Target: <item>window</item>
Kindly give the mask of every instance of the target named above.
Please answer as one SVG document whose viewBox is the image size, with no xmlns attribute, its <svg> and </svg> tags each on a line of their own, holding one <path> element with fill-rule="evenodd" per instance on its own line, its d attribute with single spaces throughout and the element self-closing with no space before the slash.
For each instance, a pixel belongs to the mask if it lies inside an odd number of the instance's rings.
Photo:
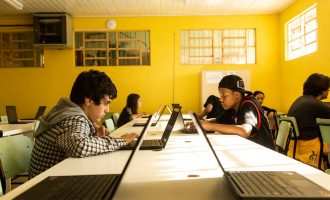
<svg viewBox="0 0 330 200">
<path fill-rule="evenodd" d="M 233 30 L 187 30 L 181 31 L 180 37 L 181 57 L 181 64 L 255 64 L 255 29 L 237 29 Z"/>
<path fill-rule="evenodd" d="M 28 67 L 43 67 L 43 49 L 38 49 L 33 47 L 33 39 L 32 32 L 0 32 L 0 68 Z"/>
<path fill-rule="evenodd" d="M 317 51 L 317 15 L 316 4 L 310 8 L 301 13 L 297 16 L 289 21 L 286 26 L 287 30 L 286 53 L 286 60 L 290 60 L 312 53 Z"/>
<path fill-rule="evenodd" d="M 146 65 L 150 65 L 150 31 L 136 31 L 132 32 L 128 31 L 124 32 L 120 31 L 109 31 L 107 32 L 75 32 L 75 60 L 76 66 L 115 66 Z"/>
</svg>

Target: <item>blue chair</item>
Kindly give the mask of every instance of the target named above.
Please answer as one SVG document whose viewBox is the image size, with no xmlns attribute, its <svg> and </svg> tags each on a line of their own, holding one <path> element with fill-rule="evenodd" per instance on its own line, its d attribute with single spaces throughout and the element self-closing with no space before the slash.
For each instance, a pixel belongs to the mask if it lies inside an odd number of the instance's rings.
<svg viewBox="0 0 330 200">
<path fill-rule="evenodd" d="M 0 163 L 1 163 L 0 167 L 3 174 L 4 180 L 8 180 L 12 183 L 10 180 L 28 171 L 30 159 L 32 151 L 33 144 L 32 140 L 28 137 L 24 135 L 13 135 L 15 136 L 4 137 L 0 138 Z M 11 184 L 8 184 L 9 188 L 6 189 L 6 191 L 11 191 Z"/>
<path fill-rule="evenodd" d="M 277 135 L 276 140 L 276 144 L 278 148 L 278 152 L 283 153 L 281 154 L 287 155 L 287 153 L 290 141 L 290 135 L 292 134 L 292 130 L 291 123 L 286 121 L 282 121 L 279 126 Z"/>
<path fill-rule="evenodd" d="M 106 126 L 110 133 L 115 130 L 115 128 L 113 120 L 110 118 L 109 119 L 105 119 L 105 122 Z"/>
<path fill-rule="evenodd" d="M 321 156 L 323 155 L 324 143 L 329 144 L 330 144 L 330 119 L 316 118 L 316 122 L 319 128 L 320 149 L 320 157 L 318 165 L 318 168 L 322 170 L 322 160 L 325 160 L 328 166 L 329 164 L 328 155 Z M 324 158 L 326 159 L 323 159 Z"/>
<path fill-rule="evenodd" d="M 292 139 L 294 140 L 293 155 L 294 160 L 295 158 L 296 151 L 298 139 L 300 134 L 299 133 L 298 127 L 295 117 L 291 116 L 281 116 L 279 120 L 281 124 L 283 122 L 281 121 L 286 121 L 290 123 L 292 128 L 291 140 Z"/>
</svg>

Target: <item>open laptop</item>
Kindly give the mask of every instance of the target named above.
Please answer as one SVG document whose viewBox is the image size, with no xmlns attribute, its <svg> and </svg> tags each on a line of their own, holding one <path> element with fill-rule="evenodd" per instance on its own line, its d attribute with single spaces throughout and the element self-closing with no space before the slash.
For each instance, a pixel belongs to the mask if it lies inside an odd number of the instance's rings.
<svg viewBox="0 0 330 200">
<path fill-rule="evenodd" d="M 160 108 L 163 108 L 158 110 L 158 111 L 156 115 L 156 117 L 158 117 L 156 121 L 151 124 L 151 126 L 156 126 L 158 123 L 165 109 L 165 106 L 163 107 L 162 104 Z M 133 127 L 136 127 L 143 126 L 147 123 L 145 122 L 135 122 L 133 125 Z M 162 111 L 160 112 L 159 112 L 160 110 Z"/>
<path fill-rule="evenodd" d="M 45 112 L 46 108 L 46 106 L 39 106 L 39 107 L 34 118 L 23 118 L 20 120 L 38 120 L 40 116 L 41 117 Z"/>
<path fill-rule="evenodd" d="M 34 120 L 26 121 L 19 121 L 17 116 L 16 107 L 17 106 L 6 106 L 6 112 L 8 120 L 8 123 L 11 124 L 23 124 L 30 123 L 34 122 Z"/>
<path fill-rule="evenodd" d="M 208 138 L 199 121 L 197 116 L 194 112 L 192 115 L 193 120 L 200 135 L 205 138 L 222 171 L 224 172 L 224 176 L 227 184 L 233 193 L 236 199 L 246 200 L 247 199 L 286 199 L 330 199 L 330 192 L 303 176 L 296 172 L 288 171 L 226 171 L 223 166 Z"/>
<path fill-rule="evenodd" d="M 163 105 L 164 104 L 160 104 L 160 105 L 157 110 L 157 117 L 160 112 Z M 144 115 L 142 116 L 140 117 L 142 118 L 149 118 L 150 115 Z"/>
<path fill-rule="evenodd" d="M 167 124 L 162 136 L 161 139 L 158 139 L 144 140 L 140 148 L 142 150 L 162 150 L 166 145 L 170 135 L 176 122 L 181 109 L 181 107 L 174 109 Z M 128 145 L 121 148 L 123 150 L 129 150 L 133 148 L 134 148 L 134 143 L 132 143 Z"/>
<path fill-rule="evenodd" d="M 79 199 L 90 199 L 97 200 L 112 199 L 115 195 L 118 188 L 121 183 L 122 179 L 130 164 L 134 155 L 141 145 L 145 134 L 148 130 L 151 125 L 151 116 L 147 123 L 144 127 L 142 132 L 137 140 L 137 144 L 131 153 L 129 157 L 121 174 L 113 174 L 91 175 L 83 175 L 61 176 L 50 176 L 45 179 L 26 191 L 21 194 L 14 199 L 19 200 L 30 200 L 34 199 L 43 200 L 49 200 L 53 199 L 56 200 Z"/>
</svg>

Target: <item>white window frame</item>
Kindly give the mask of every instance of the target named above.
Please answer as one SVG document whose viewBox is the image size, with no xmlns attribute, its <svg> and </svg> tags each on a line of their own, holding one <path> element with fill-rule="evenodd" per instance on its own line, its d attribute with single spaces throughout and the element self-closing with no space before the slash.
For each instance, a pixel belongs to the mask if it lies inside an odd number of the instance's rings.
<svg viewBox="0 0 330 200">
<path fill-rule="evenodd" d="M 318 38 L 317 9 L 317 4 L 314 5 L 303 11 L 293 18 L 288 21 L 285 25 L 286 40 L 285 42 L 286 46 L 285 53 L 285 61 L 291 60 L 313 53 L 317 51 L 318 45 Z"/>
</svg>

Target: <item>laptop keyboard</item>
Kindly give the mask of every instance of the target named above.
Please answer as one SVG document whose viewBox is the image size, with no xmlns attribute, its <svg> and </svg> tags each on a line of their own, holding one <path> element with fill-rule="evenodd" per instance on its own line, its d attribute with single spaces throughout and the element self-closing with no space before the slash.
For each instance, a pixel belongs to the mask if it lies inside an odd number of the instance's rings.
<svg viewBox="0 0 330 200">
<path fill-rule="evenodd" d="M 236 171 L 238 172 L 226 172 L 230 175 L 229 176 L 233 178 L 236 183 L 242 189 L 244 194 L 245 193 L 253 195 L 271 195 L 269 196 L 278 195 L 285 195 L 287 196 L 302 195 L 299 191 L 293 188 L 288 184 L 282 180 L 277 176 L 271 172 L 263 171 L 258 172 L 256 171 L 251 172 L 247 171 L 243 172 Z"/>
<path fill-rule="evenodd" d="M 49 177 L 45 180 L 40 183 L 45 181 L 48 182 L 50 188 L 48 188 L 47 192 L 43 194 L 39 193 L 41 199 L 56 200 L 70 200 L 76 199 L 82 200 L 86 199 L 87 200 L 91 199 L 95 200 L 99 199 L 103 199 L 106 197 L 110 197 L 110 195 L 114 190 L 118 180 L 119 180 L 120 174 L 112 174 L 108 175 L 92 175 L 70 176 L 65 176 Z M 24 192 L 22 195 L 17 197 L 16 199 L 29 199 L 28 195 L 24 197 Z"/>
<path fill-rule="evenodd" d="M 162 144 L 161 140 L 145 140 L 142 142 L 142 146 L 162 146 Z"/>
</svg>

